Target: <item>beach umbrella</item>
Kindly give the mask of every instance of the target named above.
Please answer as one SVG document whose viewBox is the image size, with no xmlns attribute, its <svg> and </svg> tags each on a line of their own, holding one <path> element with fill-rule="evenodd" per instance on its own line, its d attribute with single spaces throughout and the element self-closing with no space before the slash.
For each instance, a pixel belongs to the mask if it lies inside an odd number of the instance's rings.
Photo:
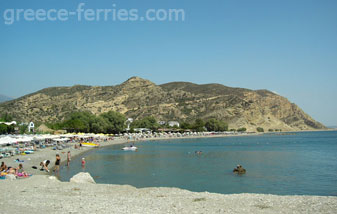
<svg viewBox="0 0 337 214">
<path fill-rule="evenodd" d="M 5 137 L 0 138 L 0 145 L 12 144 L 18 141 L 16 139 L 9 136 L 5 136 Z"/>
</svg>

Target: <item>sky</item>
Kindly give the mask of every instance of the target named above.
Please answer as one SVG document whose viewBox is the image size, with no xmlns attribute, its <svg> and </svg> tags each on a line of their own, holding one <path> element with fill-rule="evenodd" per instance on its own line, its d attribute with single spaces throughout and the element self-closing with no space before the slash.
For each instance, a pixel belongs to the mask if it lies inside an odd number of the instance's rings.
<svg viewBox="0 0 337 214">
<path fill-rule="evenodd" d="M 1 0 L 0 8 L 0 93 L 16 98 L 50 86 L 71 86 L 76 84 L 105 86 L 119 84 L 133 76 L 138 76 L 159 84 L 175 81 L 187 81 L 201 84 L 208 83 L 219 83 L 227 86 L 254 89 L 267 89 L 284 96 L 301 107 L 304 111 L 327 126 L 337 125 L 337 112 L 337 0 L 212 0 L 208 1 L 194 0 L 117 0 L 113 1 L 101 0 L 90 1 L 80 0 Z M 10 9 L 45 9 L 65 9 L 74 12 L 80 3 L 85 3 L 84 9 L 112 8 L 117 9 L 137 9 L 140 14 L 148 9 L 183 9 L 185 13 L 185 21 L 127 21 L 97 20 L 91 21 L 71 19 L 64 21 L 28 21 L 21 18 L 9 25 L 5 23 L 5 12 Z"/>
</svg>

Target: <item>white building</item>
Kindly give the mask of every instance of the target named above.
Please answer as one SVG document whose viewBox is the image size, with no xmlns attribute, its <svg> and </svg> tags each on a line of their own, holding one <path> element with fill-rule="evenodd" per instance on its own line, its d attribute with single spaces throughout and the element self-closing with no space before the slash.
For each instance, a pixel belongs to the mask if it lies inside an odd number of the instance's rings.
<svg viewBox="0 0 337 214">
<path fill-rule="evenodd" d="M 169 121 L 168 124 L 170 127 L 174 127 L 175 126 L 180 127 L 180 126 L 179 122 L 175 121 Z"/>
<path fill-rule="evenodd" d="M 28 131 L 30 132 L 34 132 L 34 128 L 35 126 L 33 122 L 30 122 L 28 126 Z"/>
<path fill-rule="evenodd" d="M 133 121 L 133 118 L 128 118 L 126 122 L 127 126 L 126 131 L 130 131 L 130 125 Z"/>
</svg>

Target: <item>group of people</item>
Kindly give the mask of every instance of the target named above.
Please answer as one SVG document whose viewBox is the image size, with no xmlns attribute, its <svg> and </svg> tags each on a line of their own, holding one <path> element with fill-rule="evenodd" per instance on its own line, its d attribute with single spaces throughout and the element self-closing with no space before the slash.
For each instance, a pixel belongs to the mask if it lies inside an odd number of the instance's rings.
<svg viewBox="0 0 337 214">
<path fill-rule="evenodd" d="M 49 172 L 49 168 L 48 167 L 50 163 L 50 160 L 45 160 L 40 163 L 41 169 L 39 170 Z M 58 173 L 60 169 L 61 159 L 60 155 L 58 154 L 56 154 L 55 167 L 54 171 L 57 173 Z M 69 152 L 68 150 L 67 157 L 67 164 L 65 165 L 70 166 L 71 156 L 70 150 Z M 84 167 L 86 162 L 85 163 L 85 158 L 82 158 L 81 164 L 83 168 Z"/>
<path fill-rule="evenodd" d="M 40 163 L 41 169 L 39 170 L 49 172 L 49 168 L 48 167 L 50 163 L 50 160 L 45 160 L 41 162 Z M 57 172 L 59 172 L 61 160 L 61 158 L 59 154 L 56 154 L 55 167 L 54 171 Z M 71 165 L 70 164 L 71 159 L 71 155 L 70 151 L 68 151 L 67 156 L 67 166 Z"/>
<path fill-rule="evenodd" d="M 25 172 L 22 164 L 20 163 L 18 167 L 16 168 L 9 166 L 6 165 L 5 162 L 2 162 L 0 168 L 0 177 L 6 176 L 6 175 L 10 174 L 15 176 L 16 177 L 28 177 L 29 175 L 29 174 Z"/>
<path fill-rule="evenodd" d="M 25 177 L 29 176 L 29 174 L 25 172 L 24 167 L 23 169 L 23 165 L 21 162 L 17 168 L 11 167 L 6 165 L 5 162 L 3 162 L 1 163 L 0 172 L 0 177 L 3 177 L 9 174 L 12 174 L 16 176 L 17 177 Z M 40 163 L 40 170 L 43 171 L 50 172 L 49 167 L 49 166 L 51 162 L 50 160 L 45 160 L 41 162 Z M 55 166 L 54 170 L 57 174 L 59 172 L 60 168 L 61 160 L 61 156 L 58 154 L 56 154 Z M 70 151 L 68 151 L 67 156 L 67 166 L 71 165 L 70 164 L 71 159 L 71 155 Z M 85 160 L 83 157 L 81 163 L 83 168 L 85 165 Z M 36 165 L 31 168 L 37 169 Z"/>
</svg>

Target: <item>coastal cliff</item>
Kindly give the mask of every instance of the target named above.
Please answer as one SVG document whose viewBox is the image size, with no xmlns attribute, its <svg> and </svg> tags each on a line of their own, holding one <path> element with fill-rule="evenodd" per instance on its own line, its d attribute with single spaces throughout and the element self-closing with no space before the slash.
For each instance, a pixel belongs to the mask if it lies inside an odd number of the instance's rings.
<svg viewBox="0 0 337 214">
<path fill-rule="evenodd" d="M 43 89 L 34 93 L 26 95 L 17 99 L 5 102 L 0 104 L 0 112 L 12 114 L 17 121 L 30 121 L 49 122 L 62 120 L 70 113 L 74 111 L 89 111 L 95 114 L 99 114 L 112 110 L 117 111 L 135 119 L 153 115 L 158 120 L 174 120 L 191 122 L 198 118 L 205 119 L 214 118 L 224 120 L 229 124 L 229 129 L 245 127 L 249 131 L 255 131 L 258 126 L 266 129 L 282 129 L 282 131 L 291 131 L 325 129 L 326 127 L 309 116 L 295 104 L 290 102 L 286 98 L 266 90 L 253 90 L 227 87 L 219 84 L 206 84 L 202 85 L 186 82 L 174 82 L 161 85 L 157 85 L 150 81 L 137 77 L 132 77 L 120 85 L 112 86 L 89 86 L 77 85 L 70 87 L 54 87 Z"/>
</svg>

